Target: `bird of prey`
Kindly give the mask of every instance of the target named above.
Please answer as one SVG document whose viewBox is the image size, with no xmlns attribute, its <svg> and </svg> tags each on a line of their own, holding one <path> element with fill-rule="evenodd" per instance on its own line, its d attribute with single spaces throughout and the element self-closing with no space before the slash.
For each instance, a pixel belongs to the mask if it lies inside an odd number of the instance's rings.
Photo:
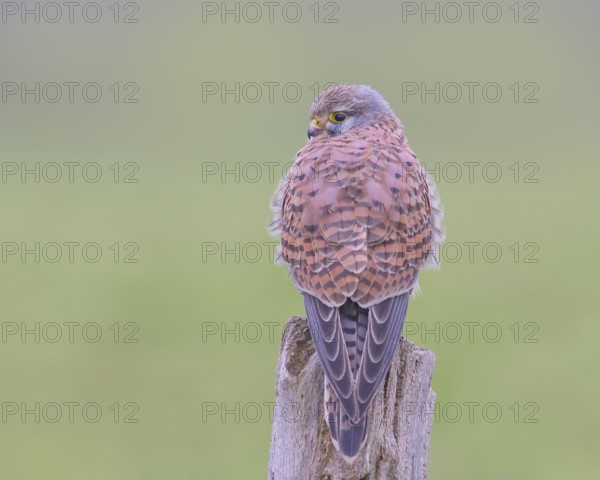
<svg viewBox="0 0 600 480">
<path fill-rule="evenodd" d="M 297 154 L 290 172 L 281 181 L 273 200 L 274 217 L 270 232 L 281 237 L 278 259 L 288 266 L 295 285 L 303 294 L 309 328 L 325 377 L 324 398 L 326 419 L 334 445 L 347 458 L 355 457 L 365 442 L 371 404 L 384 380 L 401 337 L 409 295 L 416 290 L 419 271 L 424 266 L 438 266 L 434 248 L 443 240 L 442 207 L 434 184 L 409 146 L 401 123 L 383 97 L 371 87 L 363 85 L 337 85 L 321 93 L 310 108 L 309 141 Z"/>
</svg>

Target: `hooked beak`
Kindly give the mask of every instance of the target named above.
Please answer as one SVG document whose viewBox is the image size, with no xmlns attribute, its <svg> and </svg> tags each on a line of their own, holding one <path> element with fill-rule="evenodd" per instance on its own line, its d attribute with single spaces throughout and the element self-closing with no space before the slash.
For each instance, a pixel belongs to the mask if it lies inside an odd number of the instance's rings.
<svg viewBox="0 0 600 480">
<path fill-rule="evenodd" d="M 320 136 L 325 133 L 325 128 L 324 124 L 321 120 L 317 119 L 314 119 L 309 126 L 307 133 L 309 139 L 312 139 L 316 137 Z"/>
</svg>

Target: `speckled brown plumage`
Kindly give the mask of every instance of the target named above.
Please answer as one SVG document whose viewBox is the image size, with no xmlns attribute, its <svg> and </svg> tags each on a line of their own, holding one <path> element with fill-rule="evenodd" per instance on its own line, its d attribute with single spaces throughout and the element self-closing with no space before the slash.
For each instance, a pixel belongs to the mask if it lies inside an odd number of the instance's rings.
<svg viewBox="0 0 600 480">
<path fill-rule="evenodd" d="M 299 152 L 285 188 L 282 212 L 282 259 L 290 265 L 295 284 L 302 290 L 314 295 L 328 305 L 341 306 L 349 297 L 365 308 L 392 295 L 413 288 L 420 267 L 434 251 L 429 193 L 423 170 L 416 157 L 408 146 L 400 124 L 394 121 L 361 128 L 333 138 L 324 137 L 311 142 Z"/>
</svg>

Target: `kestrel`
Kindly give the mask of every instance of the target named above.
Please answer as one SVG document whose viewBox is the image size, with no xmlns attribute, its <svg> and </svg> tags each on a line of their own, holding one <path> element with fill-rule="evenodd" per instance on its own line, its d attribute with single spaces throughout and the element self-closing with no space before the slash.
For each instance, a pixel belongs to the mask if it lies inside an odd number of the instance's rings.
<svg viewBox="0 0 600 480">
<path fill-rule="evenodd" d="M 425 266 L 438 266 L 434 248 L 443 240 L 442 207 L 434 184 L 409 146 L 401 123 L 383 97 L 367 85 L 338 85 L 323 92 L 313 103 L 310 113 L 309 141 L 297 154 L 291 171 L 280 183 L 273 201 L 274 219 L 270 230 L 281 237 L 279 257 L 289 268 L 294 284 L 303 294 L 309 327 L 319 359 L 325 373 L 325 416 L 334 445 L 345 456 L 351 458 L 357 455 L 365 441 L 371 403 L 384 380 L 400 340 L 410 294 L 418 289 L 418 272 Z"/>
</svg>

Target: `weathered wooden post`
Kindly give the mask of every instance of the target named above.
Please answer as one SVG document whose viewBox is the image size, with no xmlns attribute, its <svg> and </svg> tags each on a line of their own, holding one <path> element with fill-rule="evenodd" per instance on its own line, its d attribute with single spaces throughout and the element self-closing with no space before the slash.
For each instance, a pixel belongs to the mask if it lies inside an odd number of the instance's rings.
<svg viewBox="0 0 600 480">
<path fill-rule="evenodd" d="M 384 384 L 373 403 L 368 434 L 370 439 L 357 457 L 350 463 L 341 456 L 333 446 L 323 414 L 323 372 L 317 358 L 305 318 L 291 317 L 284 328 L 277 368 L 276 396 L 272 429 L 268 476 L 269 480 L 426 480 L 430 435 L 435 396 L 430 387 L 435 359 L 434 353 L 415 345 L 403 339 L 396 352 Z"/>
</svg>

